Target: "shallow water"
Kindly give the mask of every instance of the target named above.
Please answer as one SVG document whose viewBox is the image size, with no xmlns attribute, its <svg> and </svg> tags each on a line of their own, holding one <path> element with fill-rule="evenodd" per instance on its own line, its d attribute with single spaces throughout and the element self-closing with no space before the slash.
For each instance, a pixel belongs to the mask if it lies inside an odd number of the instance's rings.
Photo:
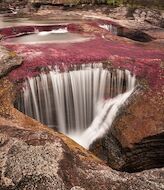
<svg viewBox="0 0 164 190">
<path fill-rule="evenodd" d="M 37 17 L 35 18 L 29 18 L 13 17 L 15 16 L 11 17 L 7 17 L 1 14 L 0 15 L 0 28 L 15 26 L 28 25 L 49 25 L 53 24 L 51 25 L 58 24 L 65 24 L 81 22 L 84 20 L 78 18 L 72 17 L 68 18 L 70 17 L 49 18 L 41 17 L 38 19 Z"/>
<path fill-rule="evenodd" d="M 30 34 L 25 35 L 11 38 L 6 39 L 5 41 L 8 43 L 16 44 L 14 43 L 24 44 L 49 43 L 73 43 L 86 41 L 91 39 L 89 37 L 85 37 L 79 34 L 73 33 L 71 33 L 63 29 L 58 29 L 60 30 L 53 30 L 48 32 L 44 31 L 36 33 Z"/>
<path fill-rule="evenodd" d="M 53 30 L 48 32 L 44 31 L 40 32 L 36 31 L 33 33 L 27 33 L 26 35 L 18 36 L 6 39 L 5 41 L 12 44 L 15 43 L 22 44 L 51 43 L 73 43 L 87 41 L 91 39 L 91 38 L 78 34 L 69 32 L 67 30 L 67 24 L 77 22 L 82 22 L 82 19 L 76 18 L 71 18 L 63 17 L 53 18 L 49 18 L 41 17 L 40 19 L 36 18 L 17 18 L 13 16 L 14 17 L 7 17 L 3 15 L 0 15 L 0 28 L 3 28 L 15 26 L 35 26 L 42 25 L 46 26 L 47 25 L 59 25 L 57 24 L 65 25 L 66 27 L 61 29 Z"/>
</svg>

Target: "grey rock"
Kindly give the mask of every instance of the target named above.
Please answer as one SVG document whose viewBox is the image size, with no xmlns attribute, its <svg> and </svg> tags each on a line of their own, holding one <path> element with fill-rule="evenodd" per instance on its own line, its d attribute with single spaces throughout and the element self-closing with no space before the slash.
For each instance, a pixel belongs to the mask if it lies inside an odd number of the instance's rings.
<svg viewBox="0 0 164 190">
<path fill-rule="evenodd" d="M 153 25 L 161 27 L 161 26 L 163 22 L 163 18 L 161 12 L 156 10 L 144 9 L 136 9 L 133 14 L 134 19 L 139 22 L 147 22 Z"/>
</svg>

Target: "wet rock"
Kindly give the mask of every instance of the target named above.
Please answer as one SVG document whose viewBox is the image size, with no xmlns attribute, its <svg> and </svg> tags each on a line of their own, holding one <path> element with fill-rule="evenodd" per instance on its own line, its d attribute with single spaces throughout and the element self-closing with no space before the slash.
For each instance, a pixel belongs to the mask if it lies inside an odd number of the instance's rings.
<svg viewBox="0 0 164 190">
<path fill-rule="evenodd" d="M 144 190 L 161 190 L 163 187 L 163 182 L 164 168 L 158 169 L 150 170 L 134 174 L 131 174 L 119 172 L 113 170 L 104 164 L 105 163 L 97 158 L 88 151 L 84 149 L 67 137 L 49 128 L 30 118 L 13 108 L 10 99 L 3 99 L 4 96 L 9 94 L 9 89 L 2 91 L 0 98 L 1 102 L 5 101 L 10 109 L 10 111 L 6 117 L 0 114 L 0 190 L 22 190 L 26 189 L 33 190 L 41 190 L 45 189 L 52 190 L 77 190 L 93 190 L 97 189 L 102 190 L 116 189 L 125 190 L 137 189 Z M 12 86 L 9 81 L 5 81 L 5 86 Z"/>
<path fill-rule="evenodd" d="M 109 166 L 118 170 L 130 172 L 135 172 L 153 168 L 159 168 L 164 166 L 164 153 L 164 143 L 163 139 L 164 135 L 164 125 L 163 112 L 164 102 L 161 89 L 156 93 L 151 90 L 145 92 L 139 93 L 129 104 L 129 106 L 122 110 L 122 117 L 120 112 L 120 117 L 114 122 L 112 130 L 107 133 L 104 137 L 98 140 L 91 146 L 90 150 L 94 152 L 98 157 L 106 161 Z"/>
<path fill-rule="evenodd" d="M 7 79 L 3 78 L 1 79 L 0 80 L 0 116 L 6 118 L 10 118 L 11 114 L 11 104 L 14 98 L 13 86 Z"/>
<path fill-rule="evenodd" d="M 2 46 L 0 46 L 0 77 L 4 76 L 5 75 L 9 72 L 16 67 L 17 67 L 22 64 L 22 58 L 18 56 L 17 56 L 15 52 L 12 52 L 8 50 Z"/>
<path fill-rule="evenodd" d="M 122 28 L 122 29 L 121 31 L 121 27 L 119 31 L 118 29 L 118 35 L 124 37 L 131 39 L 135 41 L 144 42 L 149 42 L 153 40 L 154 38 L 152 37 L 148 34 L 140 30 L 134 30 L 130 29 L 132 30 L 126 28 Z"/>
<path fill-rule="evenodd" d="M 63 135 L 49 129 L 12 108 L 12 119 L 6 119 L 0 116 L 0 189 L 5 190 L 22 190 L 26 189 L 33 190 L 41 190 L 45 189 L 52 190 L 56 189 L 57 190 L 93 190 L 97 189 L 101 190 L 116 189 L 125 190 L 136 189 L 145 190 L 143 189 L 152 190 L 161 190 L 163 186 L 163 181 L 164 169 L 159 169 L 147 171 L 135 174 L 131 174 L 118 172 L 111 169 L 87 151 Z"/>
</svg>

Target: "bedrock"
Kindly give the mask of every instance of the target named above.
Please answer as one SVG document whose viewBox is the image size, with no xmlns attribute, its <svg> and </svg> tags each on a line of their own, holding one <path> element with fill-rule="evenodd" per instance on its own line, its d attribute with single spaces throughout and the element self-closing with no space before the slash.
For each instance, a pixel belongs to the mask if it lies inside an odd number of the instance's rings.
<svg viewBox="0 0 164 190">
<path fill-rule="evenodd" d="M 154 190 L 159 189 L 163 189 L 163 178 L 164 174 L 163 163 L 163 133 L 164 129 L 163 112 L 163 65 L 164 55 L 162 51 L 156 49 L 144 48 L 131 44 L 120 42 L 119 40 L 115 41 L 112 36 L 105 33 L 101 30 L 104 35 L 105 39 L 98 37 L 90 41 L 84 43 L 61 45 L 52 44 L 51 46 L 47 44 L 43 47 L 39 46 L 21 45 L 9 45 L 4 43 L 8 48 L 22 56 L 24 60 L 23 64 L 18 68 L 13 70 L 9 75 L 11 82 L 3 77 L 0 82 L 0 175 L 0 189 L 5 190 L 16 189 L 14 190 L 31 189 L 64 189 L 77 189 L 79 188 L 88 190 L 119 189 L 123 190 L 132 189 L 149 189 Z M 109 131 L 101 141 L 103 143 L 95 142 L 95 147 L 91 150 L 104 161 L 101 161 L 90 153 L 65 136 L 49 129 L 38 122 L 24 115 L 13 108 L 14 95 L 13 91 L 17 91 L 17 82 L 29 76 L 34 76 L 47 66 L 62 63 L 66 65 L 88 63 L 102 61 L 108 69 L 116 68 L 127 69 L 136 75 L 138 81 L 141 87 L 139 92 L 125 109 L 121 110 L 119 115 L 113 125 L 112 131 Z M 90 33 L 94 31 L 99 32 L 96 27 L 87 24 L 80 27 L 81 31 Z M 116 169 L 130 172 L 146 170 L 135 174 L 130 174 L 122 172 L 117 172 L 106 165 L 105 161 L 112 167 Z M 159 169 L 144 170 L 159 167 Z M 99 154 L 102 149 L 104 154 Z"/>
<path fill-rule="evenodd" d="M 101 190 L 116 189 L 125 190 L 136 189 L 145 190 L 143 189 L 152 190 L 161 190 L 163 187 L 164 168 L 156 169 L 133 174 L 124 173 L 113 170 L 107 166 L 101 161 L 90 153 L 65 136 L 49 129 L 38 122 L 30 118 L 19 112 L 11 106 L 10 109 L 10 114 L 5 117 L 0 114 L 0 190 L 20 190 L 27 189 L 40 190 L 47 189 L 52 190 L 56 189 L 61 190 L 76 190 L 80 189 L 87 190 L 94 190 L 96 189 Z M 6 97 L 12 92 L 12 84 L 5 79 L 1 79 L 1 88 L 3 85 L 8 86 L 8 90 L 6 93 Z"/>
</svg>

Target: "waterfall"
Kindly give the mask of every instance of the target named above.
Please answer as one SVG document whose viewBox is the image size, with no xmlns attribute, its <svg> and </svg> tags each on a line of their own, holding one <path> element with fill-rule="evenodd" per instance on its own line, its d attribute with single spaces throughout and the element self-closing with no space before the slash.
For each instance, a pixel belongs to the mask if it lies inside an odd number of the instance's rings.
<svg viewBox="0 0 164 190">
<path fill-rule="evenodd" d="M 44 36 L 52 34 L 57 34 L 68 33 L 67 27 L 63 28 L 60 28 L 55 30 L 47 31 L 42 31 L 38 32 L 40 31 L 36 32 L 36 33 L 41 36 Z"/>
<path fill-rule="evenodd" d="M 102 137 L 111 126 L 120 108 L 132 93 L 135 86 L 135 76 L 132 76 L 129 71 L 115 70 L 111 70 L 103 69 L 102 65 L 92 64 L 94 65 L 83 65 L 79 68 L 75 68 L 69 71 L 61 72 L 57 69 L 52 69 L 47 73 L 42 73 L 38 76 L 33 78 L 28 78 L 25 82 L 22 92 L 16 106 L 19 110 L 43 123 L 60 131 L 69 136 L 86 148 L 89 148 L 89 145 L 98 138 Z"/>
<path fill-rule="evenodd" d="M 115 35 L 117 35 L 118 31 L 117 32 L 117 27 L 111 24 L 102 24 L 98 26 L 106 30 L 107 30 L 111 33 Z"/>
</svg>

